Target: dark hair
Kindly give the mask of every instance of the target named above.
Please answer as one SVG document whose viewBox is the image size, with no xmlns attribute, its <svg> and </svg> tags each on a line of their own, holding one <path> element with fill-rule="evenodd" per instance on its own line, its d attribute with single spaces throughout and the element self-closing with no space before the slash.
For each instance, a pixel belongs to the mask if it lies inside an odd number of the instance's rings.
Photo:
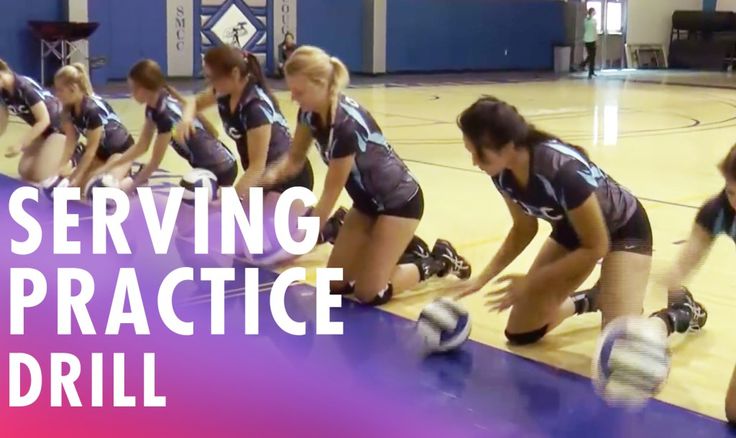
<svg viewBox="0 0 736 438">
<path fill-rule="evenodd" d="M 285 43 L 288 36 L 291 36 L 293 40 L 295 37 L 293 33 L 289 31 L 284 34 L 284 37 L 282 43 Z"/>
<path fill-rule="evenodd" d="M 587 15 L 591 15 L 595 12 L 596 12 L 595 8 L 591 8 L 593 7 L 589 8 L 587 12 L 589 14 Z"/>
<path fill-rule="evenodd" d="M 530 148 L 547 141 L 556 141 L 566 144 L 579 152 L 587 159 L 587 152 L 581 147 L 564 142 L 555 136 L 539 129 L 525 120 L 515 107 L 495 97 L 489 96 L 483 96 L 460 114 L 457 121 L 458 126 L 466 137 L 471 141 L 479 154 L 482 149 L 489 149 L 498 152 L 509 143 L 513 143 L 517 148 L 522 147 Z"/>
<path fill-rule="evenodd" d="M 722 174 L 725 178 L 732 181 L 736 181 L 736 145 L 733 145 L 726 156 L 720 163 L 718 167 Z"/>
<path fill-rule="evenodd" d="M 164 75 L 158 63 L 150 59 L 145 59 L 136 63 L 129 72 L 128 77 L 138 85 L 147 90 L 154 92 L 158 92 L 164 89 L 175 99 L 183 105 L 186 105 L 186 100 L 182 94 L 176 89 L 168 84 Z M 219 136 L 218 131 L 206 117 L 198 116 L 198 118 L 208 133 L 216 138 Z"/>
<path fill-rule="evenodd" d="M 272 102 L 275 108 L 280 112 L 280 107 L 277 100 L 273 95 L 267 83 L 259 62 L 255 55 L 249 52 L 244 53 L 236 48 L 229 46 L 222 45 L 213 48 L 207 51 L 204 57 L 205 64 L 218 76 L 225 76 L 230 75 L 233 69 L 238 69 L 241 78 L 248 78 L 248 85 L 254 83 L 264 90 Z"/>
</svg>

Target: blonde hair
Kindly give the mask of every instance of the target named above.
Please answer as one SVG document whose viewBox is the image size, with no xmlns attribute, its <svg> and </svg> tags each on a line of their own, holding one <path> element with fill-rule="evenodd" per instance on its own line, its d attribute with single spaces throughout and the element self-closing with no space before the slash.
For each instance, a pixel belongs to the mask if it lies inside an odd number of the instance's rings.
<svg viewBox="0 0 736 438">
<path fill-rule="evenodd" d="M 12 71 L 7 63 L 7 62 L 2 59 L 0 59 L 0 72 L 8 72 L 8 73 L 12 72 Z"/>
<path fill-rule="evenodd" d="M 84 65 L 80 63 L 75 63 L 63 67 L 57 72 L 54 78 L 56 80 L 67 86 L 72 85 L 77 85 L 85 95 L 90 96 L 94 94 L 89 76 Z"/>
<path fill-rule="evenodd" d="M 305 45 L 297 48 L 289 58 L 284 67 L 285 75 L 290 76 L 302 74 L 310 81 L 319 84 L 327 86 L 330 92 L 331 99 L 335 99 L 348 85 L 350 80 L 349 73 L 344 63 L 337 58 L 329 56 L 323 49 L 317 47 Z"/>
</svg>

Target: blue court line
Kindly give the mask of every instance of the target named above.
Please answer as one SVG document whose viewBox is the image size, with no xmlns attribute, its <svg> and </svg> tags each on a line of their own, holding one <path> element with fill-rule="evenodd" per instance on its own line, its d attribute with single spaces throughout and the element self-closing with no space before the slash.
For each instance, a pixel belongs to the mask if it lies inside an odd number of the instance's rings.
<svg viewBox="0 0 736 438">
<path fill-rule="evenodd" d="M 305 363 L 316 362 L 321 366 L 350 371 L 379 389 L 395 391 L 411 403 L 431 409 L 439 409 L 464 427 L 463 436 L 641 437 L 662 435 L 712 438 L 735 436 L 725 423 L 664 402 L 653 400 L 641 412 L 633 413 L 609 407 L 595 394 L 589 379 L 571 372 L 531 360 L 473 341 L 466 343 L 457 353 L 422 358 L 411 344 L 414 322 L 383 311 L 344 300 L 342 308 L 334 310 L 333 320 L 344 321 L 345 335 L 338 337 L 289 337 L 277 331 L 263 334 L 273 338 L 279 354 Z M 287 310 L 294 319 L 314 322 L 314 294 L 292 293 L 287 294 Z M 225 363 L 236 358 L 242 347 L 242 336 L 226 338 L 227 346 L 218 350 L 218 359 Z M 235 284 L 228 287 L 230 291 L 244 288 L 243 263 L 233 259 L 233 266 L 238 274 Z M 7 200 L 9 188 L 21 185 L 17 180 L 0 175 L 0 187 Z M 228 319 L 242 317 L 242 309 L 235 307 L 229 310 Z M 208 312 L 207 298 L 203 297 L 200 312 Z M 314 292 L 312 287 L 300 286 L 304 289 Z M 265 352 L 259 359 L 268 360 Z"/>
</svg>

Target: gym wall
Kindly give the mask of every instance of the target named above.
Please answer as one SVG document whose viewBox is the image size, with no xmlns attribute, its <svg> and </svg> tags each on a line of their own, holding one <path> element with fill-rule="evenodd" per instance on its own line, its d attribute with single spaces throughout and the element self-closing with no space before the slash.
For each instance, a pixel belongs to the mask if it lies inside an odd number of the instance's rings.
<svg viewBox="0 0 736 438">
<path fill-rule="evenodd" d="M 562 43 L 564 36 L 563 2 L 542 0 L 455 0 L 389 0 L 388 4 L 387 21 L 387 71 L 479 70 L 496 69 L 510 70 L 551 69 L 553 65 L 553 46 Z"/>
<path fill-rule="evenodd" d="M 704 5 L 702 0 L 629 0 L 627 6 L 627 43 L 632 44 L 663 44 L 666 48 L 669 44 L 673 12 L 677 10 L 700 10 Z M 719 0 L 719 3 L 729 0 Z"/>
<path fill-rule="evenodd" d="M 8 62 L 13 69 L 36 78 L 40 78 L 40 42 L 32 33 L 27 23 L 31 20 L 51 21 L 63 19 L 64 13 L 62 0 L 0 0 L 0 53 L 0 57 Z"/>
<path fill-rule="evenodd" d="M 551 69 L 553 65 L 553 47 L 565 41 L 564 2 L 549 0 L 167 0 L 34 0 L 30 1 L 0 0 L 0 55 L 19 71 L 37 77 L 40 73 L 40 44 L 27 26 L 28 20 L 66 20 L 69 12 L 74 10 L 77 21 L 98 21 L 102 25 L 90 40 L 88 56 L 106 58 L 106 66 L 91 71 L 95 83 L 124 79 L 130 66 L 140 58 L 149 57 L 160 63 L 170 76 L 186 77 L 201 74 L 201 52 L 213 44 L 231 41 L 228 32 L 232 26 L 245 21 L 248 34 L 242 44 L 261 57 L 272 71 L 277 46 L 286 31 L 295 33 L 299 44 L 314 44 L 343 59 L 353 72 L 425 72 L 434 71 Z M 672 11 L 705 8 L 729 9 L 736 6 L 736 0 L 636 0 L 628 2 L 628 43 L 668 43 Z"/>
</svg>

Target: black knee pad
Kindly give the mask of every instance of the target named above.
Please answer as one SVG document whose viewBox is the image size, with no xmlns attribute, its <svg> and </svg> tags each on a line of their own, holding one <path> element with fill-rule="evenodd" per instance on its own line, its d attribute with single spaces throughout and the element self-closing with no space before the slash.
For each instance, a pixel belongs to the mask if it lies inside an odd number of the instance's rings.
<svg viewBox="0 0 736 438">
<path fill-rule="evenodd" d="M 354 293 L 354 289 L 355 283 L 351 281 L 344 285 L 340 288 L 330 290 L 330 293 L 334 295 L 350 295 Z"/>
<path fill-rule="evenodd" d="M 543 338 L 546 334 L 548 329 L 548 325 L 546 325 L 541 328 L 533 331 L 522 333 L 511 333 L 506 329 L 505 334 L 510 344 L 515 345 L 529 345 L 537 342 Z"/>
<path fill-rule="evenodd" d="M 390 282 L 385 289 L 374 297 L 370 302 L 363 303 L 370 306 L 379 306 L 388 303 L 391 299 L 393 295 L 393 290 L 392 285 Z"/>
</svg>

